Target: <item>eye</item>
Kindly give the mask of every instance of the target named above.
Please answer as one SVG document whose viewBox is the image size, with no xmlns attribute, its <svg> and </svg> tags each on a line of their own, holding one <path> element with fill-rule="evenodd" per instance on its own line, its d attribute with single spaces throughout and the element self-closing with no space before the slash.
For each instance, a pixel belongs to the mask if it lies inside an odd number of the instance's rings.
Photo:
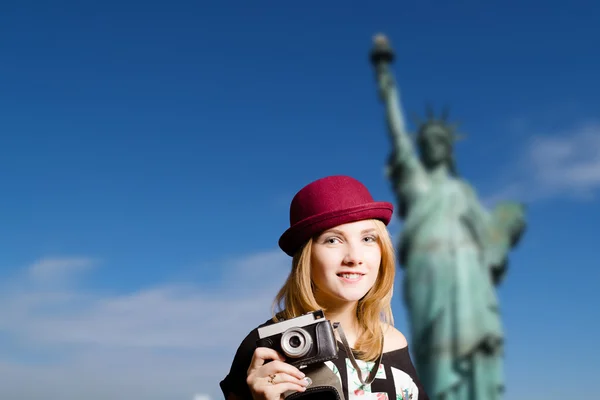
<svg viewBox="0 0 600 400">
<path fill-rule="evenodd" d="M 369 243 L 375 242 L 377 241 L 377 237 L 375 236 L 368 236 L 363 239 L 367 242 L 371 242 Z"/>
<path fill-rule="evenodd" d="M 327 237 L 324 241 L 324 243 L 329 244 L 335 244 L 339 242 L 340 242 L 339 238 L 335 237 Z"/>
</svg>

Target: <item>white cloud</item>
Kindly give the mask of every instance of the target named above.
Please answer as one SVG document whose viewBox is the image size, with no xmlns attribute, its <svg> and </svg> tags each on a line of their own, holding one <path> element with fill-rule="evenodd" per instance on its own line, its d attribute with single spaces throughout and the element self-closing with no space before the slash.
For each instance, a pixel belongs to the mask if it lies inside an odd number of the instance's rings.
<svg viewBox="0 0 600 400">
<path fill-rule="evenodd" d="M 18 279 L 0 286 L 0 369 L 3 383 L 0 387 L 0 398 L 17 398 L 24 400 L 43 398 L 67 400 L 85 398 L 91 400 L 120 398 L 137 399 L 191 399 L 199 393 L 211 398 L 221 398 L 218 383 L 225 375 L 237 347 L 249 330 L 270 317 L 270 308 L 274 296 L 289 270 L 290 259 L 278 250 L 227 261 L 216 267 L 226 271 L 220 286 L 208 288 L 184 283 L 173 283 L 144 288 L 128 293 L 106 293 L 89 291 L 72 281 L 70 286 L 31 285 L 29 280 Z M 62 276 L 80 269 L 84 262 L 46 262 L 37 262 L 26 271 L 46 271 L 31 275 L 38 281 L 45 277 L 53 280 L 55 271 Z"/>
<path fill-rule="evenodd" d="M 39 260 L 29 267 L 28 272 L 29 275 L 33 280 L 44 281 L 59 279 L 69 276 L 75 272 L 83 271 L 93 266 L 94 264 L 94 260 L 86 257 L 60 257 L 56 258 L 48 257 Z"/>
<path fill-rule="evenodd" d="M 516 171 L 510 175 L 510 183 L 499 192 L 487 198 L 487 203 L 491 203 L 501 199 L 517 199 L 528 202 L 549 198 L 564 197 L 582 199 L 589 199 L 595 197 L 596 193 L 600 188 L 600 123 L 593 122 L 584 124 L 573 130 L 550 135 L 537 135 L 528 141 L 524 151 L 518 161 Z"/>
<path fill-rule="evenodd" d="M 565 192 L 573 190 L 579 194 L 587 193 L 600 188 L 600 124 L 588 124 L 575 131 L 555 136 L 539 136 L 534 138 L 529 152 L 530 162 L 535 178 L 546 191 L 555 192 Z"/>
</svg>

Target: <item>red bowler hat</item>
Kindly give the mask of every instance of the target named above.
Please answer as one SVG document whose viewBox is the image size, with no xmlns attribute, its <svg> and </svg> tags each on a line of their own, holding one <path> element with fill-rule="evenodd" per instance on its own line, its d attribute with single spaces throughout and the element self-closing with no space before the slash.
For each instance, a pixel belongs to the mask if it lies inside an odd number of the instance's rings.
<svg viewBox="0 0 600 400">
<path fill-rule="evenodd" d="M 375 202 L 367 189 L 360 181 L 348 176 L 328 176 L 310 183 L 300 190 L 293 198 L 290 208 L 290 226 L 282 235 L 279 240 L 279 246 L 287 254 L 291 256 L 307 241 L 314 235 L 336 226 L 351 222 L 368 219 L 377 219 L 383 221 L 387 226 L 393 214 L 393 205 L 388 202 Z"/>
</svg>

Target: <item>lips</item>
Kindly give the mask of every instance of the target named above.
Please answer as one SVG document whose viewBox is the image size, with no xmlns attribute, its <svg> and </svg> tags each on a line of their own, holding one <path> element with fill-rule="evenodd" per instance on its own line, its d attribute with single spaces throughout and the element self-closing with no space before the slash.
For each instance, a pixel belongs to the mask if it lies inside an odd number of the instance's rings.
<svg viewBox="0 0 600 400">
<path fill-rule="evenodd" d="M 355 272 L 341 272 L 343 273 L 338 273 L 337 276 L 344 279 L 344 280 L 355 281 L 360 280 L 364 275 L 363 273 Z"/>
</svg>

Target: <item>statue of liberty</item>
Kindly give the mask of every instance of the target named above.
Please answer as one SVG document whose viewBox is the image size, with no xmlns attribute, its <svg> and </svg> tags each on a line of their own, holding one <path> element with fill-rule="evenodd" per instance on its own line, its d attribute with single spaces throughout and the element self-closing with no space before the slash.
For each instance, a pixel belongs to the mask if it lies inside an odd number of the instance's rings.
<svg viewBox="0 0 600 400">
<path fill-rule="evenodd" d="M 458 175 L 453 154 L 453 146 L 458 137 L 454 126 L 448 123 L 446 112 L 437 119 L 429 109 L 426 120 L 418 122 L 415 144 L 420 154 L 417 154 L 406 128 L 398 90 L 390 69 L 394 54 L 385 36 L 377 35 L 370 57 L 376 73 L 380 97 L 385 107 L 388 130 L 393 145 L 388 164 L 388 172 L 397 200 L 400 217 L 403 221 L 403 230 L 398 249 L 400 263 L 404 271 L 403 291 L 410 327 L 411 346 L 417 370 L 431 400 L 500 400 L 504 389 L 503 366 L 503 343 L 504 337 L 496 290 L 506 273 L 508 253 L 516 245 L 525 229 L 525 210 L 522 204 L 511 202 L 500 203 L 490 212 L 484 208 L 472 186 Z"/>
</svg>

